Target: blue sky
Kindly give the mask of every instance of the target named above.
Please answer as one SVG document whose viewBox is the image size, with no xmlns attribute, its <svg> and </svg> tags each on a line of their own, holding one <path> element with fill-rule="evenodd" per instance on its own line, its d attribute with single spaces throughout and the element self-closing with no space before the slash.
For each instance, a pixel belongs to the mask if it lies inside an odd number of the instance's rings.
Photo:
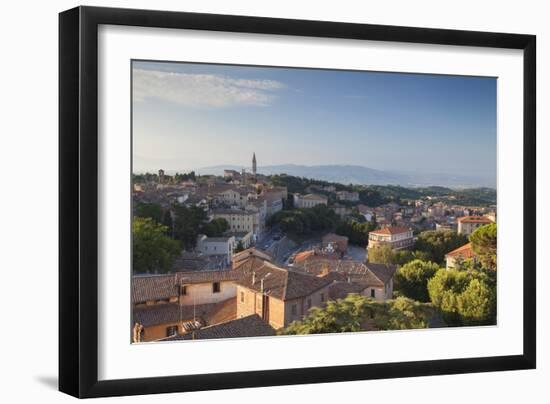
<svg viewBox="0 0 550 404">
<path fill-rule="evenodd" d="M 252 153 L 256 152 L 259 165 L 293 164 L 308 165 L 348 164 L 393 171 L 477 175 L 496 178 L 496 78 L 324 70 L 216 65 L 183 63 L 133 62 L 133 163 L 135 172 L 165 170 L 186 170 L 223 164 L 249 167 Z"/>
</svg>

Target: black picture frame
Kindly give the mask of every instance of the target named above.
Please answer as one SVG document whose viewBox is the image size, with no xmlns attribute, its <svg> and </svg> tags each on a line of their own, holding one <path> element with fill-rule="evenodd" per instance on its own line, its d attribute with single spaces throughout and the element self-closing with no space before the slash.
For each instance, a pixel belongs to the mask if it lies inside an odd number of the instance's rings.
<svg viewBox="0 0 550 404">
<path fill-rule="evenodd" d="M 536 155 L 536 37 L 532 35 L 480 32 L 271 18 L 92 7 L 78 7 L 59 14 L 59 272 L 59 391 L 81 398 L 299 384 L 510 370 L 536 368 Z M 275 370 L 98 381 L 98 136 L 98 28 L 100 24 L 201 30 L 349 39 L 517 49 L 523 50 L 524 69 L 523 112 L 523 139 L 524 143 L 523 170 L 524 231 L 523 238 L 523 351 L 522 355 L 309 368 L 301 369 Z"/>
</svg>

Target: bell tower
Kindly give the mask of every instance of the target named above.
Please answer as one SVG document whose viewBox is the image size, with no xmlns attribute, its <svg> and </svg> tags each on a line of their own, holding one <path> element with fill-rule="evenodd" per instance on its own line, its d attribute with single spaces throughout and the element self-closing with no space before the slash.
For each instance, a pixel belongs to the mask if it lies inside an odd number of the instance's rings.
<svg viewBox="0 0 550 404">
<path fill-rule="evenodd" d="M 255 152 L 253 153 L 252 164 L 252 172 L 254 177 L 256 176 L 257 172 L 257 164 L 256 159 Z"/>
</svg>

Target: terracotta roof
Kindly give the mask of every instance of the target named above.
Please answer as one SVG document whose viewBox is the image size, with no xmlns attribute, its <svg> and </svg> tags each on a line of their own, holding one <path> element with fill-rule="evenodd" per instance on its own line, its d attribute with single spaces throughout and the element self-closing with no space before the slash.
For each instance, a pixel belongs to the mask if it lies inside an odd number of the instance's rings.
<svg viewBox="0 0 550 404">
<path fill-rule="evenodd" d="M 238 263 L 251 257 L 257 257 L 264 260 L 271 261 L 274 259 L 273 255 L 266 251 L 255 248 L 249 248 L 233 255 L 232 258 L 233 264 Z"/>
<path fill-rule="evenodd" d="M 323 243 L 330 242 L 336 242 L 343 241 L 348 242 L 348 237 L 346 236 L 339 235 L 334 233 L 330 233 L 322 237 L 322 239 Z"/>
<path fill-rule="evenodd" d="M 363 283 L 351 282 L 335 282 L 330 286 L 329 291 L 329 298 L 334 300 L 338 299 L 342 299 L 352 293 L 360 293 L 368 287 L 368 285 Z"/>
<path fill-rule="evenodd" d="M 465 223 L 484 223 L 489 224 L 494 222 L 490 219 L 486 217 L 482 216 L 464 216 L 464 217 L 457 218 L 458 222 Z"/>
<path fill-rule="evenodd" d="M 138 275 L 132 277 L 132 301 L 135 303 L 170 298 L 168 297 L 178 296 L 178 291 L 174 273 L 166 275 Z"/>
<path fill-rule="evenodd" d="M 344 274 L 344 279 L 354 282 L 364 283 L 370 286 L 374 286 L 381 287 L 388 283 L 395 273 L 397 267 L 392 265 L 365 263 L 349 260 L 334 260 L 327 259 L 323 260 L 307 261 L 292 267 L 296 270 L 319 276 L 327 272 L 330 273 L 335 272 Z M 331 279 L 327 274 L 322 278 Z"/>
<path fill-rule="evenodd" d="M 398 234 L 411 231 L 411 229 L 407 227 L 391 226 L 393 227 L 387 227 L 382 229 L 371 231 L 372 234 L 389 235 Z"/>
<path fill-rule="evenodd" d="M 236 319 L 237 313 L 237 301 L 236 297 L 232 297 L 224 301 L 218 303 L 205 315 L 207 323 L 208 324 L 212 325 Z"/>
<path fill-rule="evenodd" d="M 371 263 L 366 263 L 365 265 L 369 271 L 370 271 L 380 280 L 385 284 L 389 282 L 395 274 L 397 267 L 394 265 L 379 264 Z"/>
<path fill-rule="evenodd" d="M 218 324 L 207 327 L 185 334 L 167 338 L 162 341 L 173 341 L 184 340 L 203 339 L 236 338 L 262 336 L 275 336 L 275 330 L 268 324 L 260 318 L 256 313 L 252 315 L 248 316 Z"/>
<path fill-rule="evenodd" d="M 446 254 L 445 257 L 461 257 L 464 259 L 470 259 L 475 257 L 475 254 L 472 248 L 471 242 L 466 244 Z"/>
<path fill-rule="evenodd" d="M 209 311 L 212 310 L 215 304 L 209 304 L 193 306 L 181 306 L 177 303 L 167 303 L 163 304 L 157 304 L 148 306 L 134 307 L 133 312 L 133 321 L 139 323 L 145 327 L 155 326 L 163 324 L 176 323 L 180 321 L 187 321 L 191 320 L 195 317 L 199 319 L 208 314 Z"/>
<path fill-rule="evenodd" d="M 332 282 L 347 282 L 348 280 L 348 276 L 343 272 L 329 272 L 329 273 L 322 275 L 318 275 L 320 276 L 324 279 L 329 280 Z"/>
<path fill-rule="evenodd" d="M 218 271 L 214 270 L 200 271 L 179 272 L 163 275 L 135 275 L 132 279 L 132 299 L 133 303 L 139 303 L 154 300 L 165 299 L 179 295 L 178 286 L 182 284 L 191 284 L 211 282 L 234 281 L 238 279 L 241 275 L 239 272 L 231 270 Z"/>
<path fill-rule="evenodd" d="M 296 254 L 294 257 L 294 262 L 297 263 L 301 262 L 309 258 L 310 257 L 315 255 L 315 251 L 313 250 L 307 250 L 309 251 L 304 251 Z"/>
<path fill-rule="evenodd" d="M 180 305 L 177 303 L 169 303 L 135 307 L 133 309 L 133 321 L 139 323 L 145 327 L 155 326 L 163 324 L 176 323 L 180 321 L 190 321 L 194 319 L 198 319 L 204 324 L 215 324 L 236 318 L 236 298 L 233 297 L 221 302 L 196 305 Z"/>
<path fill-rule="evenodd" d="M 276 266 L 266 261 L 263 261 L 256 258 L 251 258 L 239 268 L 243 273 L 242 277 L 237 283 L 242 286 L 258 292 L 262 292 L 262 278 L 263 280 L 263 293 L 269 296 L 285 301 L 307 296 L 320 289 L 329 285 L 331 281 L 301 272 L 291 271 Z"/>
<path fill-rule="evenodd" d="M 308 250 L 296 254 L 294 257 L 293 262 L 296 264 L 304 263 L 306 261 L 310 262 L 316 260 L 323 260 L 327 259 L 336 260 L 341 256 L 337 253 L 330 253 L 318 250 Z"/>
<path fill-rule="evenodd" d="M 235 281 L 240 278 L 241 274 L 239 272 L 231 270 L 227 270 L 219 271 L 212 270 L 208 271 L 179 272 L 175 274 L 177 278 L 178 285 L 185 284 L 191 284 L 212 282 L 231 281 Z"/>
</svg>

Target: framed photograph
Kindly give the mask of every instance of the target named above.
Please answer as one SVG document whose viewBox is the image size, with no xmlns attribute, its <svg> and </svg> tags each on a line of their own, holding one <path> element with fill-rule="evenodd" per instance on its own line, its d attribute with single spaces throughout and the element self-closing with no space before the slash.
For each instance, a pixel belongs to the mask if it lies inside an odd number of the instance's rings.
<svg viewBox="0 0 550 404">
<path fill-rule="evenodd" d="M 60 103 L 60 257 L 59 390 L 79 398 L 481 372 L 536 368 L 535 165 L 536 38 L 529 35 L 173 12 L 80 7 L 60 13 L 59 89 Z"/>
</svg>

